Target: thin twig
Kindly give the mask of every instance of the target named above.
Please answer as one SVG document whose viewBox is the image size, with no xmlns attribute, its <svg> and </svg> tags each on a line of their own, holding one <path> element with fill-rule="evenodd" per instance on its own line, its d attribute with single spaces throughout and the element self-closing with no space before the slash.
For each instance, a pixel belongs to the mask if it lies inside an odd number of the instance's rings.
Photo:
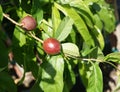
<svg viewBox="0 0 120 92">
<path fill-rule="evenodd" d="M 90 58 L 88 59 L 84 58 L 80 60 L 87 61 L 95 61 L 102 62 L 102 60 L 98 59 Z"/>
<path fill-rule="evenodd" d="M 3 13 L 3 16 L 14 24 L 20 26 L 24 25 L 17 22 L 11 18 L 6 14 Z"/>
<path fill-rule="evenodd" d="M 34 35 L 30 32 L 29 31 L 30 36 L 37 40 L 38 41 L 42 43 L 43 43 L 43 40 L 40 39 Z"/>
<path fill-rule="evenodd" d="M 74 56 L 67 53 L 66 54 L 65 52 L 66 56 L 71 57 L 75 59 L 77 59 L 85 61 L 95 61 L 100 62 L 104 62 L 104 61 L 100 59 L 90 58 L 82 58 L 78 56 Z"/>
</svg>

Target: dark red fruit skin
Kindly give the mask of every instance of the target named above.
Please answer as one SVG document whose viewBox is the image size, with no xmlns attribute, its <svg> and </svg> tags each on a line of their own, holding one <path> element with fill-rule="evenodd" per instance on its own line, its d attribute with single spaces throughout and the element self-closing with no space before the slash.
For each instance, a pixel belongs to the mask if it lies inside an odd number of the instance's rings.
<svg viewBox="0 0 120 92">
<path fill-rule="evenodd" d="M 35 19 L 31 16 L 28 15 L 21 20 L 22 28 L 28 31 L 34 30 L 36 28 L 37 24 Z"/>
<path fill-rule="evenodd" d="M 47 38 L 43 43 L 43 48 L 46 53 L 50 55 L 54 55 L 60 53 L 61 47 L 60 42 L 57 40 L 53 38 Z"/>
</svg>

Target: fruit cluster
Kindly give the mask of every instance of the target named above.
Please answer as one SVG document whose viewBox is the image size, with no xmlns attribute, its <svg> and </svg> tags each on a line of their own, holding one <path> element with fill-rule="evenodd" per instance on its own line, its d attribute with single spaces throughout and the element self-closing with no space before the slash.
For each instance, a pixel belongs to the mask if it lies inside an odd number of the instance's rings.
<svg viewBox="0 0 120 92">
<path fill-rule="evenodd" d="M 54 55 L 60 53 L 61 47 L 60 43 L 57 39 L 53 38 L 49 38 L 44 41 L 43 42 L 43 49 L 46 53 L 50 55 Z M 36 20 L 31 16 L 27 16 L 25 17 L 21 20 L 22 28 L 26 30 L 26 31 L 30 31 L 35 29 L 37 25 Z"/>
</svg>

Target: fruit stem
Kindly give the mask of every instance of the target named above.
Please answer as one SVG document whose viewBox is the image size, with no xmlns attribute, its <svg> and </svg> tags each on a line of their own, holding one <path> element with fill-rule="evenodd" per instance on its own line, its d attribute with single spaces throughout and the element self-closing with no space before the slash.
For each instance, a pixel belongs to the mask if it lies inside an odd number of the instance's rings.
<svg viewBox="0 0 120 92">
<path fill-rule="evenodd" d="M 102 60 L 91 58 L 92 59 L 83 58 L 80 60 L 87 61 L 95 61 L 102 62 Z"/>
<path fill-rule="evenodd" d="M 71 57 L 75 59 L 78 59 L 84 61 L 93 61 L 104 62 L 104 61 L 100 59 L 90 58 L 82 58 L 79 56 L 75 56 L 68 54 L 66 54 L 66 56 Z"/>
<path fill-rule="evenodd" d="M 24 24 L 20 24 L 15 21 L 11 18 L 10 19 L 9 15 L 3 13 L 3 16 L 14 24 L 20 26 L 20 27 Z"/>
<path fill-rule="evenodd" d="M 29 31 L 30 36 L 37 40 L 38 41 L 42 43 L 43 43 L 43 40 L 40 39 L 34 35 L 30 32 Z"/>
<path fill-rule="evenodd" d="M 14 24 L 21 27 L 22 26 L 24 25 L 22 24 L 21 24 L 15 21 L 11 18 L 8 16 L 10 15 L 8 15 L 4 13 L 3 12 L 3 16 Z M 40 39 L 34 35 L 30 32 L 29 33 L 31 37 L 32 37 L 38 41 L 42 43 L 43 43 L 43 40 Z"/>
</svg>

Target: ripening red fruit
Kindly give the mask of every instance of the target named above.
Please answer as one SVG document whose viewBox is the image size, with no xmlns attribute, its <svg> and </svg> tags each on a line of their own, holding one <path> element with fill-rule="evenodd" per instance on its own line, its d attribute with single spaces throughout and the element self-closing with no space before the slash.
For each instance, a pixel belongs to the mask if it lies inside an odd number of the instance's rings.
<svg viewBox="0 0 120 92">
<path fill-rule="evenodd" d="M 25 17 L 21 20 L 22 28 L 28 31 L 34 30 L 35 29 L 37 25 L 36 21 L 33 17 L 28 15 L 28 16 Z"/>
<path fill-rule="evenodd" d="M 53 38 L 50 38 L 46 39 L 43 43 L 43 48 L 46 53 L 50 55 L 54 55 L 60 53 L 61 47 L 60 42 L 57 40 Z"/>
</svg>

